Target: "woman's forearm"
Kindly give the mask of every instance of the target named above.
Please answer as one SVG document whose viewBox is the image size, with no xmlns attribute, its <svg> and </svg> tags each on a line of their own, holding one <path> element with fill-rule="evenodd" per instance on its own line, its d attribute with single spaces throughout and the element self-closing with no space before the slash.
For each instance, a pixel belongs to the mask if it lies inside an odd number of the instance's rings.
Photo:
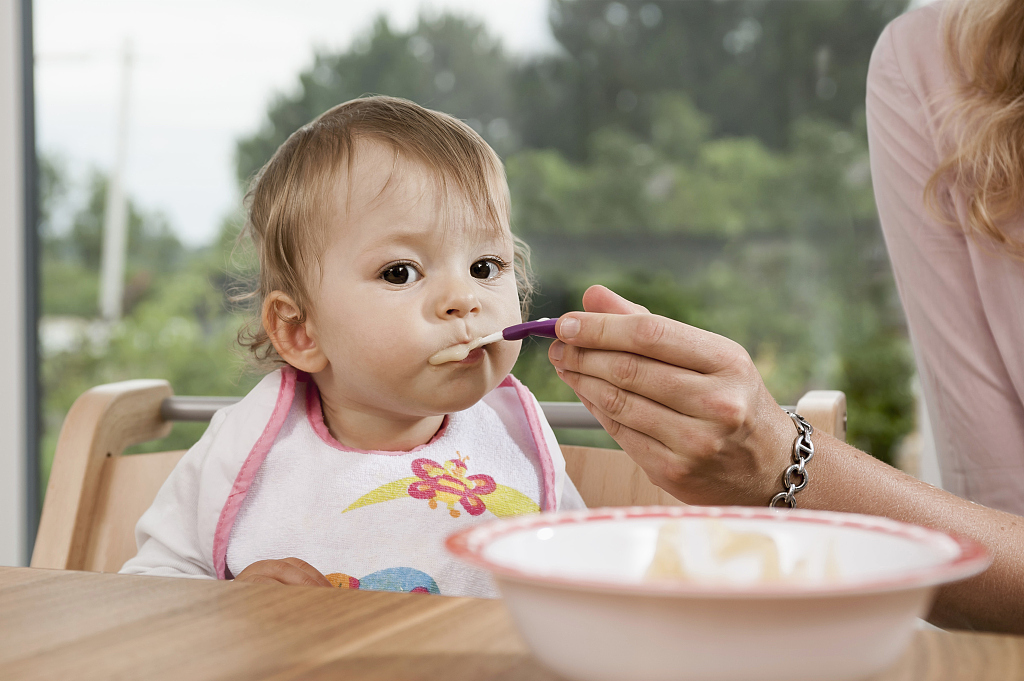
<svg viewBox="0 0 1024 681">
<path fill-rule="evenodd" d="M 811 482 L 797 497 L 800 507 L 876 515 L 933 528 L 973 539 L 985 545 L 993 557 L 992 566 L 979 576 L 941 588 L 928 620 L 937 625 L 949 628 L 980 629 L 1024 634 L 1024 518 L 978 505 L 922 482 L 842 442 L 823 434 L 815 434 L 816 453 L 808 468 Z"/>
</svg>

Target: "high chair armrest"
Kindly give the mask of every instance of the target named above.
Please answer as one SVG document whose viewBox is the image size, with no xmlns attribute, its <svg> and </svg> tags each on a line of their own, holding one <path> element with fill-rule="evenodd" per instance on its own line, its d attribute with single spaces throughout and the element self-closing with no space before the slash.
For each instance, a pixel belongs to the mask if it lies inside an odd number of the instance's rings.
<svg viewBox="0 0 1024 681">
<path fill-rule="evenodd" d="M 796 406 L 795 410 L 809 422 L 816 430 L 824 432 L 842 441 L 846 440 L 847 418 L 847 411 L 846 396 L 842 391 L 826 390 L 813 390 L 805 393 Z"/>
<path fill-rule="evenodd" d="M 144 379 L 102 385 L 88 390 L 75 401 L 64 422 L 58 440 L 31 562 L 32 567 L 67 569 L 80 569 L 89 540 L 89 531 L 95 506 L 98 481 L 106 458 L 121 455 L 126 448 L 134 444 L 164 437 L 170 433 L 172 424 L 161 419 L 160 407 L 163 400 L 173 394 L 170 384 L 163 380 Z"/>
</svg>

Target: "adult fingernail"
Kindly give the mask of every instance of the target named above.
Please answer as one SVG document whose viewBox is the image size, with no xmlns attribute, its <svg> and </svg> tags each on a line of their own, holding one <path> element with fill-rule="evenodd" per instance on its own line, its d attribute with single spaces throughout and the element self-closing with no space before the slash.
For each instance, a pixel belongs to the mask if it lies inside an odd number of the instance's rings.
<svg viewBox="0 0 1024 681">
<path fill-rule="evenodd" d="M 576 336 L 580 329 L 580 321 L 574 317 L 566 317 L 568 318 L 563 318 L 559 324 L 559 335 L 563 338 L 572 338 Z"/>
<path fill-rule="evenodd" d="M 557 362 L 562 360 L 564 353 L 564 344 L 558 341 L 554 341 L 549 350 L 549 355 L 552 360 Z"/>
</svg>

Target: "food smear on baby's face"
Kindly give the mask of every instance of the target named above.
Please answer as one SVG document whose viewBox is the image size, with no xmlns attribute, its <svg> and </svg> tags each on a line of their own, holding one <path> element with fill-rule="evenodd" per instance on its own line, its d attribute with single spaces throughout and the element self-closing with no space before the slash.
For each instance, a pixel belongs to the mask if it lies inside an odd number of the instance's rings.
<svg viewBox="0 0 1024 681">
<path fill-rule="evenodd" d="M 761 583 L 834 582 L 842 579 L 833 543 L 829 540 L 818 546 L 811 546 L 794 559 L 782 560 L 778 541 L 771 534 L 737 530 L 718 520 L 709 519 L 684 525 L 683 521 L 667 521 L 659 528 L 654 555 L 644 576 L 645 581 L 706 582 L 741 584 Z"/>
<path fill-rule="evenodd" d="M 437 366 L 451 362 L 458 362 L 466 359 L 473 350 L 486 344 L 486 337 L 481 337 L 467 343 L 458 344 L 445 348 L 431 356 L 427 361 L 432 365 Z"/>
<path fill-rule="evenodd" d="M 446 348 L 432 355 L 428 360 L 430 364 L 436 366 L 451 362 L 456 362 L 464 360 L 474 348 L 470 343 L 465 343 Z"/>
</svg>

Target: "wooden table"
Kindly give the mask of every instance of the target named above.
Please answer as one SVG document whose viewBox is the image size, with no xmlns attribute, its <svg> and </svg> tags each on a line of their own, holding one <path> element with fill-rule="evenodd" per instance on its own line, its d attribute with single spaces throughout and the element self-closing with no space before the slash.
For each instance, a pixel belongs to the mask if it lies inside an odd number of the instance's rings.
<svg viewBox="0 0 1024 681">
<path fill-rule="evenodd" d="M 264 680 L 305 679 L 470 681 L 489 680 L 553 681 L 556 677 L 539 666 L 528 653 L 501 601 L 290 587 L 21 568 L 0 568 L 0 679 L 51 679 L 84 681 L 90 679 L 227 679 Z M 946 681 L 961 680 L 1024 681 L 1024 637 L 920 631 L 903 659 L 875 681 Z"/>
</svg>

